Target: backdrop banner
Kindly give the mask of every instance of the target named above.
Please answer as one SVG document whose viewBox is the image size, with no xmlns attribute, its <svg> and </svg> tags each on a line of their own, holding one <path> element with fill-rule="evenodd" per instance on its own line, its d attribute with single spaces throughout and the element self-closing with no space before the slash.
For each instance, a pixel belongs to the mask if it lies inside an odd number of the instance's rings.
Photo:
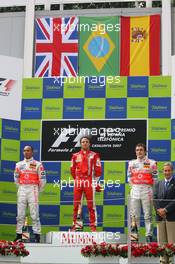
<svg viewBox="0 0 175 264">
<path fill-rule="evenodd" d="M 23 61 L 22 59 L 5 56 L 0 55 L 0 59 L 1 63 L 0 68 L 0 117 L 5 119 L 20 120 L 21 116 L 21 104 L 22 98 L 21 100 L 22 92 L 22 73 Z"/>
<path fill-rule="evenodd" d="M 135 158 L 135 145 L 140 142 L 146 144 L 147 136 L 147 120 L 82 120 L 74 121 L 76 120 L 69 121 L 66 120 L 62 121 L 42 121 L 42 133 L 41 156 L 41 161 L 65 161 L 70 160 L 71 154 L 80 150 L 80 139 L 83 135 L 90 136 L 91 140 L 91 150 L 100 153 L 102 160 L 129 160 Z"/>
</svg>

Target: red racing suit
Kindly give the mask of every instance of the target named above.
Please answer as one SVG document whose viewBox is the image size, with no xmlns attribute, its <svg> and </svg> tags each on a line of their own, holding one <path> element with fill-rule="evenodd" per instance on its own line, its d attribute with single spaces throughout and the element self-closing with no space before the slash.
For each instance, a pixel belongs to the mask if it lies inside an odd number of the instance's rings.
<svg viewBox="0 0 175 264">
<path fill-rule="evenodd" d="M 27 205 L 29 205 L 30 213 L 30 215 L 32 219 L 32 225 L 33 233 L 38 234 L 40 234 L 41 230 L 41 228 L 39 216 L 39 205 L 38 200 L 39 192 L 43 190 L 44 186 L 46 183 L 46 174 L 43 166 L 42 163 L 31 158 L 32 159 L 24 159 L 24 160 L 17 163 L 16 166 L 14 174 L 14 180 L 18 187 L 17 200 L 17 224 L 16 233 L 21 234 L 23 225 L 24 225 L 26 209 Z"/>
<path fill-rule="evenodd" d="M 98 180 L 102 173 L 101 161 L 100 160 L 99 154 L 96 153 L 90 150 L 86 151 L 81 150 L 73 155 L 71 161 L 71 175 L 73 176 L 74 180 L 74 204 L 73 223 L 76 224 L 77 215 L 78 211 L 79 204 L 81 203 L 82 194 L 84 193 L 87 201 L 88 211 L 89 209 L 89 214 L 90 226 L 96 226 L 97 224 L 96 210 L 95 201 L 95 189 L 97 180 Z"/>
</svg>

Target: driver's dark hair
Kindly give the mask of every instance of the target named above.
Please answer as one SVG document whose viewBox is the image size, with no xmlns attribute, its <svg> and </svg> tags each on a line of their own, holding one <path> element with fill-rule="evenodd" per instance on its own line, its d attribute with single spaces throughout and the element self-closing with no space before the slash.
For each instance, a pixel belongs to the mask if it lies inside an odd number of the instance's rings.
<svg viewBox="0 0 175 264">
<path fill-rule="evenodd" d="M 25 148 L 27 146 L 31 148 L 31 149 L 33 153 L 33 147 L 31 145 L 27 145 L 23 147 Z M 23 150 L 24 150 L 24 149 L 23 148 Z"/>
<path fill-rule="evenodd" d="M 146 153 L 146 150 L 147 152 L 146 145 L 142 143 L 138 143 L 137 145 L 136 143 L 135 149 L 138 147 L 142 147 Z"/>
<path fill-rule="evenodd" d="M 90 144 L 91 142 L 90 137 L 86 136 L 82 136 L 80 139 L 80 144 L 82 140 L 82 139 L 86 138 L 89 142 Z"/>
</svg>

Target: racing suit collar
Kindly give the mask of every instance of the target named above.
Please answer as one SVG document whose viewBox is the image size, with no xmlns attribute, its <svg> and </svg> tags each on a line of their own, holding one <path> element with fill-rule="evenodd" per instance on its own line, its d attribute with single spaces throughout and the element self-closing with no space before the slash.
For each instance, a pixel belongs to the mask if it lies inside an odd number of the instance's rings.
<svg viewBox="0 0 175 264">
<path fill-rule="evenodd" d="M 136 159 L 140 162 L 143 162 L 147 160 L 148 159 L 147 156 L 144 156 L 142 159 L 138 158 Z"/>
<path fill-rule="evenodd" d="M 84 155 L 88 155 L 90 152 L 90 150 L 84 151 L 85 150 L 80 150 L 80 153 Z"/>
<path fill-rule="evenodd" d="M 35 159 L 32 157 L 29 159 L 24 158 L 24 161 L 27 162 L 33 161 Z"/>
</svg>

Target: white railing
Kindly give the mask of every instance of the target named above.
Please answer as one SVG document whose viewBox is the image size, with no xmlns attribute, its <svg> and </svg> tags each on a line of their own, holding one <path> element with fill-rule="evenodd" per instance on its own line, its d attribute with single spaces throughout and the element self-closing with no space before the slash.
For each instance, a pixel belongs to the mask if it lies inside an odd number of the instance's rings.
<svg viewBox="0 0 175 264">
<path fill-rule="evenodd" d="M 34 29 L 32 21 L 34 21 L 35 17 L 35 5 L 44 5 L 45 10 L 50 10 L 51 4 L 60 4 L 61 9 L 63 9 L 63 4 L 76 3 L 93 3 L 106 2 L 106 0 L 0 0 L 0 7 L 21 6 L 25 6 L 26 8 L 25 30 L 24 41 L 24 77 L 32 77 L 33 61 L 33 47 L 34 43 L 33 41 Z M 171 22 L 171 0 L 162 0 L 162 16 L 161 20 L 162 24 L 161 30 L 162 36 L 161 35 L 162 42 L 161 44 L 162 48 L 161 52 L 162 62 L 162 75 L 171 75 L 171 45 L 172 41 Z M 139 1 L 138 0 L 134 1 L 130 0 L 110 0 L 110 2 L 133 2 L 137 5 Z M 146 4 L 146 7 L 152 7 L 152 2 L 157 0 L 145 0 Z"/>
<path fill-rule="evenodd" d="M 98 3 L 102 2 L 106 2 L 106 0 L 35 0 L 35 5 L 45 5 L 47 8 L 49 5 L 56 4 L 61 4 L 78 3 L 93 3 L 98 2 Z M 26 6 L 29 1 L 27 0 L 1 0 L 0 3 L 0 7 L 21 6 Z M 136 0 L 137 1 L 131 0 L 111 0 L 108 2 L 135 2 L 137 6 L 137 3 L 140 1 Z M 142 2 L 146 2 L 146 7 L 152 7 L 152 2 L 157 1 L 158 0 L 146 0 Z M 165 0 L 161 0 L 163 1 Z"/>
</svg>

